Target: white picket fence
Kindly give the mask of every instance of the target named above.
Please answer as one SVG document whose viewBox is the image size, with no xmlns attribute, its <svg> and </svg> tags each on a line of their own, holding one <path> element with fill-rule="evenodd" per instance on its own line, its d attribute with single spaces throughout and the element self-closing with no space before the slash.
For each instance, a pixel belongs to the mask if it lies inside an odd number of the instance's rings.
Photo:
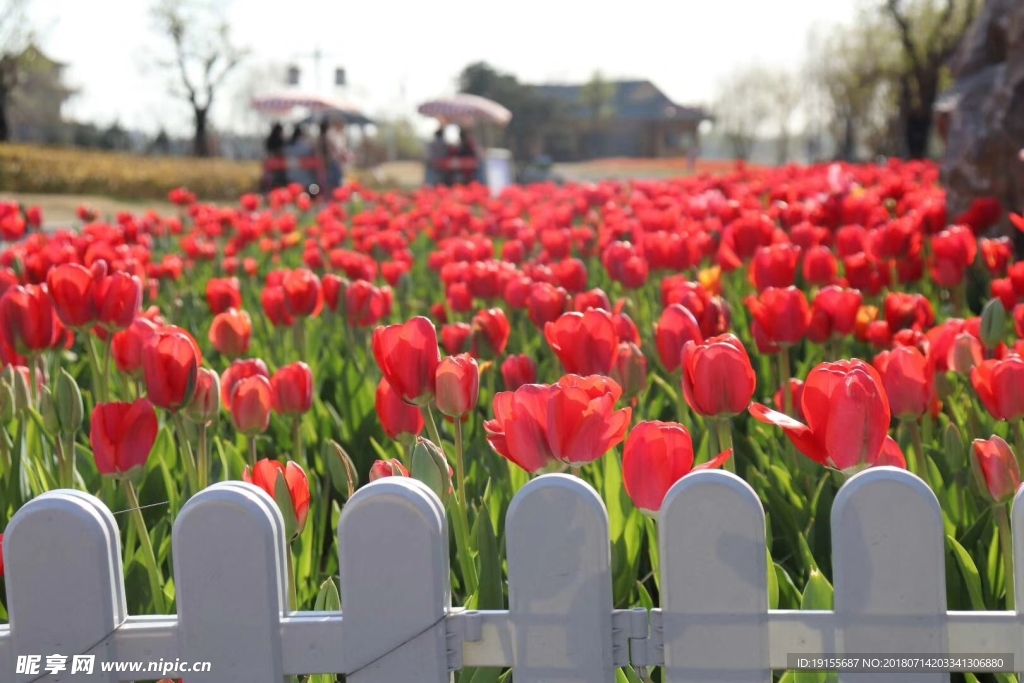
<svg viewBox="0 0 1024 683">
<path fill-rule="evenodd" d="M 657 610 L 613 610 L 608 517 L 598 493 L 576 477 L 552 474 L 534 479 L 517 494 L 506 515 L 509 610 L 469 612 L 451 606 L 447 521 L 439 500 L 422 484 L 406 478 L 383 478 L 360 489 L 344 507 L 339 525 L 341 612 L 286 612 L 286 544 L 282 519 L 272 499 L 252 485 L 234 482 L 215 485 L 191 498 L 174 522 L 172 552 L 178 615 L 169 617 L 128 616 L 126 608 L 118 530 L 110 511 L 92 496 L 72 491 L 53 491 L 26 504 L 8 525 L 4 541 L 10 626 L 0 628 L 0 681 L 115 682 L 139 675 L 106 673 L 15 676 L 17 655 L 94 654 L 97 661 L 210 661 L 211 672 L 184 674 L 185 683 L 280 683 L 287 674 L 347 673 L 350 683 L 442 683 L 461 667 L 512 667 L 515 683 L 611 683 L 619 665 L 664 666 L 668 682 L 769 682 L 772 670 L 787 669 L 790 653 L 967 653 L 1012 654 L 1015 662 L 1024 662 L 1024 619 L 1019 612 L 947 612 L 943 522 L 937 499 L 921 480 L 902 470 L 879 468 L 855 475 L 837 494 L 832 512 L 835 612 L 768 610 L 765 512 L 754 491 L 734 474 L 702 470 L 674 485 L 660 517 L 661 605 Z M 949 681 L 949 673 L 891 674 L 843 674 L 842 682 Z M 1024 581 L 1024 504 L 1014 505 L 1015 583 L 1020 594 Z"/>
</svg>

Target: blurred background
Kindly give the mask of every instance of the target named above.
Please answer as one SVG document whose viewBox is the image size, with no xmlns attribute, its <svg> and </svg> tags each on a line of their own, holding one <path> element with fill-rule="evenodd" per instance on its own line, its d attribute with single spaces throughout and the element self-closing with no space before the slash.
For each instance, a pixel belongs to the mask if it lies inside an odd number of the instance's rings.
<svg viewBox="0 0 1024 683">
<path fill-rule="evenodd" d="M 987 135 L 1000 139 L 1010 164 L 1020 147 L 1005 131 L 1023 125 L 1024 4 L 1017 0 L 725 0 L 717 2 L 634 0 L 629 3 L 524 0 L 499 7 L 459 0 L 438 4 L 417 2 L 338 3 L 192 0 L 0 0 L 0 191 L 101 194 L 124 199 L 165 197 L 167 188 L 185 184 L 205 199 L 232 198 L 258 187 L 270 126 L 280 121 L 287 137 L 296 123 L 317 124 L 326 114 L 340 116 L 351 155 L 349 177 L 382 186 L 415 187 L 424 181 L 424 159 L 439 119 L 421 114 L 422 104 L 461 93 L 477 94 L 504 106 L 512 117 L 499 125 L 483 120 L 472 129 L 483 145 L 508 155 L 513 180 L 585 180 L 675 176 L 732 167 L 735 160 L 761 165 L 912 158 L 949 159 L 962 170 L 960 180 L 947 172 L 952 190 L 968 196 L 1011 192 L 1010 188 L 980 187 L 970 171 L 1000 155 L 979 141 Z M 139 157 L 124 174 L 124 155 Z"/>
</svg>

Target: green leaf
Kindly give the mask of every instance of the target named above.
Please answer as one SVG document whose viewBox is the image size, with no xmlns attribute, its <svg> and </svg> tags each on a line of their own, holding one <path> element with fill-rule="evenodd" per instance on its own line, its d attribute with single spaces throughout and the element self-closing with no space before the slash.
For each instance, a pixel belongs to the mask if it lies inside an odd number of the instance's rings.
<svg viewBox="0 0 1024 683">
<path fill-rule="evenodd" d="M 298 521 L 295 514 L 290 492 L 288 490 L 286 480 L 282 472 L 276 477 L 275 486 L 274 499 L 282 513 L 285 525 L 286 539 L 290 541 L 298 534 Z"/>
<path fill-rule="evenodd" d="M 500 610 L 504 608 L 504 602 L 501 563 L 497 541 L 486 505 L 478 511 L 475 523 L 474 533 L 479 563 L 479 582 L 477 592 L 476 610 Z"/>
<path fill-rule="evenodd" d="M 833 587 L 818 569 L 812 568 L 802 596 L 800 610 L 812 610 L 829 611 L 833 610 L 834 594 Z"/>
<path fill-rule="evenodd" d="M 779 585 L 777 573 L 770 552 L 766 547 L 767 563 L 767 577 L 768 583 L 769 609 L 778 609 L 779 601 Z"/>
<path fill-rule="evenodd" d="M 314 611 L 328 611 L 335 612 L 340 611 L 341 607 L 340 595 L 337 587 L 334 582 L 333 576 L 322 583 L 315 601 Z"/>
<path fill-rule="evenodd" d="M 986 610 L 982 594 L 980 577 L 977 567 L 965 549 L 951 536 L 947 536 L 947 546 L 956 561 L 966 585 L 969 594 L 972 610 Z"/>
</svg>

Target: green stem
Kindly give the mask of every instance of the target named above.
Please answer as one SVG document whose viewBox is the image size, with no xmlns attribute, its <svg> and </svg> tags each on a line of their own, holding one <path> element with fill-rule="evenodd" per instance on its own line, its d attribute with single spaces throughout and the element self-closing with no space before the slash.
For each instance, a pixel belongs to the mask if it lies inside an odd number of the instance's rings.
<svg viewBox="0 0 1024 683">
<path fill-rule="evenodd" d="M 677 404 L 677 419 L 679 423 L 685 425 L 686 423 L 687 407 L 688 407 L 685 399 L 685 392 L 682 388 L 682 371 L 680 371 L 678 375 L 678 380 L 676 384 L 679 388 L 676 404 Z"/>
<path fill-rule="evenodd" d="M 58 451 L 60 454 L 61 477 L 60 482 L 61 487 L 67 489 L 74 489 L 74 480 L 76 457 L 74 437 L 70 435 L 62 435 L 57 438 Z"/>
<path fill-rule="evenodd" d="M 456 418 L 455 425 L 455 472 L 457 489 L 456 496 L 456 514 L 460 516 L 456 526 L 456 542 L 459 547 L 459 566 L 462 570 L 463 580 L 466 585 L 467 597 L 476 594 L 477 581 L 476 576 L 476 566 L 473 562 L 472 551 L 469 541 L 469 502 L 466 497 L 466 476 L 463 464 L 462 420 Z M 430 423 L 434 422 L 433 412 L 428 406 L 427 411 L 430 415 Z M 438 438 L 437 446 L 443 449 Z M 433 431 L 437 430 L 436 423 Z"/>
<path fill-rule="evenodd" d="M 86 347 L 90 368 L 93 379 L 93 384 L 96 390 L 97 403 L 107 402 L 104 390 L 104 377 L 101 375 L 99 362 L 95 346 L 95 337 L 86 331 Z"/>
<path fill-rule="evenodd" d="M 257 446 L 255 434 L 248 437 L 248 441 L 249 461 L 250 467 L 254 469 L 257 461 Z"/>
<path fill-rule="evenodd" d="M 426 425 L 431 438 L 438 447 L 443 449 L 442 443 L 437 425 L 434 418 L 432 410 L 429 405 L 422 408 L 426 416 Z"/>
<path fill-rule="evenodd" d="M 727 418 L 715 419 L 715 425 L 718 439 L 719 453 L 715 454 L 710 454 L 712 458 L 723 452 L 727 451 L 733 447 L 731 428 L 731 421 Z M 725 470 L 736 473 L 735 457 L 735 453 L 724 464 Z"/>
<path fill-rule="evenodd" d="M 705 429 L 708 435 L 708 460 L 712 459 L 721 452 L 719 445 L 716 421 L 716 418 L 710 417 L 705 417 L 704 420 Z"/>
<path fill-rule="evenodd" d="M 305 344 L 304 323 L 304 319 L 299 319 L 292 325 L 293 339 L 296 352 L 300 359 L 305 359 Z"/>
<path fill-rule="evenodd" d="M 110 364 L 112 353 L 112 341 L 109 341 L 103 344 L 104 351 L 103 360 L 103 377 L 104 393 L 109 399 L 110 393 Z"/>
<path fill-rule="evenodd" d="M 1015 447 L 1017 460 L 1019 469 L 1024 473 L 1024 418 L 1013 423 L 1013 428 L 1015 439 Z"/>
<path fill-rule="evenodd" d="M 144 553 L 143 559 L 147 566 L 147 571 L 156 611 L 161 615 L 165 613 L 165 606 L 163 590 L 163 578 L 159 568 L 146 524 L 142 514 L 138 496 L 132 482 L 124 479 L 125 490 L 131 509 L 131 519 L 136 527 L 136 533 L 142 545 Z"/>
<path fill-rule="evenodd" d="M 200 491 L 195 458 L 185 425 L 185 424 L 180 412 L 174 412 L 172 415 L 172 422 L 177 433 L 179 448 L 179 452 L 183 463 L 183 467 L 192 495 Z"/>
<path fill-rule="evenodd" d="M 301 435 L 301 416 L 294 416 L 292 422 L 292 435 L 294 455 L 295 460 L 303 469 L 307 469 L 305 460 L 304 445 Z"/>
<path fill-rule="evenodd" d="M 297 611 L 298 607 L 297 592 L 297 586 L 293 552 L 290 546 L 287 549 L 287 565 L 289 592 L 289 611 Z"/>
<path fill-rule="evenodd" d="M 996 513 L 999 536 L 1000 548 L 1003 558 L 1004 576 L 1004 584 L 1006 596 L 1006 609 L 1012 612 L 1015 608 L 1015 591 L 1013 561 L 1013 550 L 1011 528 L 1008 513 L 1008 504 L 1002 504 L 997 508 Z"/>
<path fill-rule="evenodd" d="M 910 433 L 912 448 L 914 452 L 915 467 L 918 471 L 917 474 L 931 487 L 927 464 L 927 460 L 923 446 L 923 442 L 921 432 L 918 423 L 916 419 L 909 418 L 901 420 Z"/>
<path fill-rule="evenodd" d="M 198 490 L 205 490 L 209 484 L 209 454 L 208 437 L 207 433 L 208 425 L 204 422 L 199 425 L 198 446 L 198 459 L 197 468 Z"/>
<path fill-rule="evenodd" d="M 789 385 L 789 381 L 791 378 L 791 371 L 789 351 L 789 346 L 784 346 L 778 355 L 779 384 L 782 389 L 784 408 L 784 413 L 792 418 L 793 415 L 793 397 Z M 796 461 L 795 450 L 791 441 L 785 437 L 783 446 L 786 460 L 792 466 L 796 466 Z"/>
</svg>

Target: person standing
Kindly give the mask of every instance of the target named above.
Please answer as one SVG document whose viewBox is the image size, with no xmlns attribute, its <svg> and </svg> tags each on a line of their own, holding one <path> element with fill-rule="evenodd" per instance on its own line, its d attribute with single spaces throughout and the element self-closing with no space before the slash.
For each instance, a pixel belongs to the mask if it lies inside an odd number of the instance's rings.
<svg viewBox="0 0 1024 683">
<path fill-rule="evenodd" d="M 441 162 L 446 158 L 448 152 L 447 145 L 444 139 L 445 126 L 441 125 L 435 133 L 431 141 L 428 145 L 425 163 L 425 183 L 428 187 L 441 184 L 441 171 L 439 167 Z"/>
<path fill-rule="evenodd" d="M 266 158 L 264 166 L 265 172 L 265 187 L 269 190 L 285 186 L 288 182 L 287 169 L 287 161 L 285 157 L 286 144 L 283 125 L 279 123 L 275 123 L 265 143 L 266 153 Z"/>
</svg>

